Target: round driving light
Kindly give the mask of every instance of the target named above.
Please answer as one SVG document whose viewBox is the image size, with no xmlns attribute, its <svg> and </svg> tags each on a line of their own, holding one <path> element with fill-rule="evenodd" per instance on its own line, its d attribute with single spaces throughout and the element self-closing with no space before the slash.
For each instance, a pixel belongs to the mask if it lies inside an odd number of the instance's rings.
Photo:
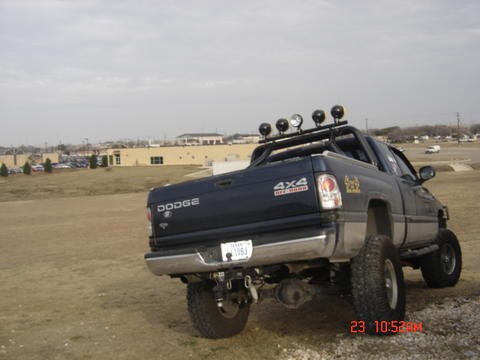
<svg viewBox="0 0 480 360">
<path fill-rule="evenodd" d="M 272 129 L 270 124 L 268 123 L 262 123 L 259 127 L 259 131 L 262 136 L 266 137 L 270 134 Z"/>
<path fill-rule="evenodd" d="M 315 123 L 315 124 L 318 128 L 325 120 L 326 116 L 324 111 L 322 110 L 315 110 L 312 114 L 312 118 Z"/>
<path fill-rule="evenodd" d="M 345 111 L 343 106 L 339 105 L 334 105 L 336 106 L 332 107 L 331 112 L 332 117 L 336 120 L 341 120 L 339 119 L 343 118 Z"/>
<path fill-rule="evenodd" d="M 296 128 L 299 129 L 303 123 L 303 118 L 302 116 L 298 114 L 295 114 L 291 116 L 290 120 L 290 124 L 291 126 Z"/>
<path fill-rule="evenodd" d="M 279 119 L 278 121 L 277 119 L 276 126 L 277 130 L 281 133 L 283 133 L 288 130 L 289 126 L 289 122 L 285 119 Z"/>
</svg>

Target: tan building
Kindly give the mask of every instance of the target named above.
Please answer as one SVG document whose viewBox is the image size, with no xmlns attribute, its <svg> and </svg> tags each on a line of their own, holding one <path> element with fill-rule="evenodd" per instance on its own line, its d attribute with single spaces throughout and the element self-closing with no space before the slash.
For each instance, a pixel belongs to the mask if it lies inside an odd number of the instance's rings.
<svg viewBox="0 0 480 360">
<path fill-rule="evenodd" d="M 43 163 L 45 162 L 48 157 L 52 163 L 59 163 L 60 161 L 60 154 L 57 152 L 53 152 L 51 153 L 42 153 L 41 156 L 41 162 Z"/>
<path fill-rule="evenodd" d="M 0 155 L 0 166 L 3 162 L 8 168 L 22 167 L 27 161 L 31 164 L 31 154 L 27 153 L 27 154 L 5 155 Z"/>
<path fill-rule="evenodd" d="M 245 161 L 250 160 L 251 153 L 258 144 L 234 144 L 232 145 L 178 146 L 147 148 L 108 149 L 109 166 L 140 166 L 163 165 L 190 165 L 211 166 L 214 161 L 220 162 L 227 161 Z"/>
<path fill-rule="evenodd" d="M 239 144 L 249 144 L 253 143 L 257 144 L 261 138 L 261 136 L 256 134 L 236 134 L 232 136 L 231 136 L 226 139 L 228 143 Z"/>
<path fill-rule="evenodd" d="M 25 154 L 7 155 L 0 155 L 0 166 L 3 162 L 8 168 L 23 167 L 27 160 L 31 165 L 32 162 L 37 163 L 44 163 L 48 157 L 52 163 L 58 163 L 60 160 L 60 154 L 56 152 L 51 153 L 46 153 L 33 155 L 29 153 Z"/>
</svg>

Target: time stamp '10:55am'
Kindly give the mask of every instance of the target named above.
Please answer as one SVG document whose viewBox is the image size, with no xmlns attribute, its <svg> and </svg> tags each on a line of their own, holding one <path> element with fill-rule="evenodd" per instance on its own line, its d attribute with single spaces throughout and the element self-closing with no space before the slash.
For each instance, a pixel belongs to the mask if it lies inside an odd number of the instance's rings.
<svg viewBox="0 0 480 360">
<path fill-rule="evenodd" d="M 423 322 L 419 322 L 397 321 L 395 320 L 391 321 L 381 320 L 383 321 L 375 320 L 373 324 L 375 328 L 375 333 L 379 334 L 394 333 L 422 332 L 423 332 Z M 350 326 L 350 333 L 366 333 L 367 331 L 366 322 L 362 320 L 352 320 Z"/>
</svg>

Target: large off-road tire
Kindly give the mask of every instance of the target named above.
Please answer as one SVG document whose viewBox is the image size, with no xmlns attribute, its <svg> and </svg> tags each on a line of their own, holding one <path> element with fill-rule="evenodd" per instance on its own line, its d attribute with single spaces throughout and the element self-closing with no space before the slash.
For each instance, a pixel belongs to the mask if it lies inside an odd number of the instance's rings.
<svg viewBox="0 0 480 360">
<path fill-rule="evenodd" d="M 223 338 L 230 337 L 237 334 L 243 330 L 248 319 L 249 314 L 250 304 L 246 303 L 238 304 L 228 299 L 223 302 L 223 307 L 218 307 L 214 297 L 213 288 L 215 284 L 209 281 L 201 281 L 203 282 L 189 283 L 187 286 L 187 297 L 189 314 L 194 325 L 205 338 Z"/>
<path fill-rule="evenodd" d="M 402 267 L 400 262 L 398 253 L 388 236 L 381 235 L 372 235 L 366 239 L 365 243 L 359 254 L 351 261 L 351 282 L 354 308 L 359 320 L 365 321 L 366 333 L 383 335 L 390 334 L 390 332 L 378 332 L 378 324 L 382 321 L 392 322 L 404 320 L 405 314 L 405 291 Z"/>
<path fill-rule="evenodd" d="M 457 238 L 453 232 L 447 229 L 441 229 L 438 234 L 436 241 L 439 246 L 438 250 L 432 253 L 425 255 L 420 261 L 422 275 L 428 287 L 433 288 L 439 288 L 453 286 L 458 282 L 460 276 L 462 265 L 462 256 L 460 246 Z"/>
</svg>

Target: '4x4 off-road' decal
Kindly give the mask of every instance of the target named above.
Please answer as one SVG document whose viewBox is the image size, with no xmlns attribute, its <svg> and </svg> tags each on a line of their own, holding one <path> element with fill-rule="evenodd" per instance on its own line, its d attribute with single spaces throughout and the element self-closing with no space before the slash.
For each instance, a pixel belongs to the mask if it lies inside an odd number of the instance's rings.
<svg viewBox="0 0 480 360">
<path fill-rule="evenodd" d="M 308 191 L 308 183 L 307 179 L 304 177 L 302 178 L 297 180 L 287 181 L 280 182 L 274 186 L 273 191 L 274 189 L 274 196 L 281 196 L 299 192 Z"/>
</svg>

